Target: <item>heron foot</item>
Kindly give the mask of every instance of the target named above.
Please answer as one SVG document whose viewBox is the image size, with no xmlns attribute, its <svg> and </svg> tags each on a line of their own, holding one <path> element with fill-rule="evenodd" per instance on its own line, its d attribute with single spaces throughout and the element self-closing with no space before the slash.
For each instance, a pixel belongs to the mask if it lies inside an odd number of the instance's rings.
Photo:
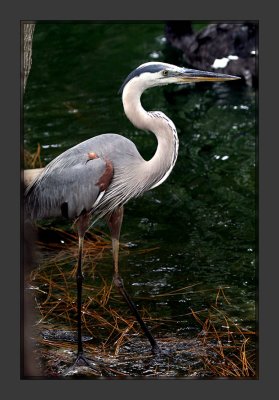
<svg viewBox="0 0 279 400">
<path fill-rule="evenodd" d="M 78 353 L 76 358 L 73 364 L 69 368 L 68 367 L 64 373 L 64 375 L 75 375 L 79 373 L 78 368 L 79 367 L 88 367 L 92 370 L 94 371 L 94 375 L 98 376 L 102 375 L 102 371 L 101 367 L 98 363 L 93 360 L 89 359 L 81 352 L 82 353 Z"/>
<path fill-rule="evenodd" d="M 93 366 L 93 364 L 97 365 L 94 361 L 85 357 L 83 353 L 78 353 L 77 357 L 73 365 L 73 367 L 78 366 L 85 366 L 83 365 L 90 367 L 92 369 L 96 369 Z"/>
</svg>

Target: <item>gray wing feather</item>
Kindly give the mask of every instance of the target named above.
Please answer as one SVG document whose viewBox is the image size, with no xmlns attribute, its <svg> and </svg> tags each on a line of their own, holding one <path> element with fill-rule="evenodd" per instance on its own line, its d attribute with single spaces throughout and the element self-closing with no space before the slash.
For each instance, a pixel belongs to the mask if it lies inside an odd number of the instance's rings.
<svg viewBox="0 0 279 400">
<path fill-rule="evenodd" d="M 84 210 L 91 210 L 96 200 L 99 200 L 100 190 L 97 184 L 106 169 L 106 160 L 111 160 L 114 170 L 114 176 L 110 186 L 115 187 L 112 193 L 109 186 L 97 207 L 100 210 L 110 210 L 117 205 L 126 201 L 131 197 L 127 180 L 123 183 L 123 177 L 133 166 L 133 172 L 140 163 L 144 162 L 134 143 L 122 136 L 117 134 L 103 134 L 89 139 L 71 148 L 63 153 L 46 166 L 41 175 L 26 189 L 25 196 L 25 206 L 28 214 L 34 219 L 61 216 L 62 212 L 61 208 L 65 202 L 67 205 L 68 217 L 71 218 L 77 217 Z M 88 156 L 88 152 L 96 152 L 99 158 L 90 160 Z M 133 187 L 133 181 L 129 182 Z M 110 195 L 106 196 L 108 192 Z"/>
<path fill-rule="evenodd" d="M 51 217 L 55 217 L 63 215 L 63 206 L 64 208 L 64 214 L 70 218 L 78 217 L 83 210 L 90 211 L 101 192 L 97 183 L 104 172 L 106 167 L 106 162 L 100 158 L 94 159 L 88 159 L 87 153 L 78 158 L 67 154 L 63 153 L 64 157 L 59 159 L 59 157 L 49 164 L 35 182 L 27 188 L 25 196 L 25 202 L 28 214 L 34 219 L 38 219 Z"/>
</svg>

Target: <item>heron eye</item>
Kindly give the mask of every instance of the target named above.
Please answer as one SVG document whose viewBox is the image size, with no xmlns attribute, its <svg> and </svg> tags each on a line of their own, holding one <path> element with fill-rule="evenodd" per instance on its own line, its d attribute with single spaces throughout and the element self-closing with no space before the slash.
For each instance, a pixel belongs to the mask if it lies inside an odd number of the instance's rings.
<svg viewBox="0 0 279 400">
<path fill-rule="evenodd" d="M 168 70 L 163 70 L 162 73 L 163 76 L 167 76 L 168 74 Z"/>
</svg>

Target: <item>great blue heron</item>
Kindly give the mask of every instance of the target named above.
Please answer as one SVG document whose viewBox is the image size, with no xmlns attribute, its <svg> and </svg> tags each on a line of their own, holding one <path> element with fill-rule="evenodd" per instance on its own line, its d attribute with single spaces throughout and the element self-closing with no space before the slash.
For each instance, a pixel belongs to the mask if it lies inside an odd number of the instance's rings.
<svg viewBox="0 0 279 400">
<path fill-rule="evenodd" d="M 153 132 L 158 140 L 157 149 L 153 157 L 147 161 L 143 159 L 133 142 L 126 138 L 117 134 L 108 133 L 93 137 L 65 151 L 46 166 L 41 174 L 30 184 L 25 193 L 25 204 L 27 213 L 31 219 L 38 219 L 62 216 L 75 220 L 75 224 L 79 239 L 78 265 L 76 278 L 77 282 L 77 311 L 78 349 L 76 362 L 82 360 L 87 363 L 83 350 L 81 326 L 82 288 L 82 258 L 84 237 L 85 233 L 93 223 L 102 217 L 106 218 L 111 234 L 114 265 L 114 283 L 121 293 L 151 344 L 152 352 L 156 353 L 160 351 L 158 344 L 143 321 L 125 289 L 119 271 L 118 260 L 120 231 L 123 217 L 123 207 L 131 198 L 138 197 L 146 191 L 154 188 L 164 182 L 171 172 L 177 159 L 179 142 L 175 125 L 166 115 L 159 111 L 148 112 L 143 109 L 140 99 L 142 93 L 148 88 L 166 85 L 173 83 L 182 84 L 189 82 L 214 81 L 222 81 L 238 79 L 234 76 L 183 68 L 160 62 L 149 62 L 139 66 L 128 75 L 121 88 L 123 105 L 126 116 L 136 127 Z"/>
</svg>

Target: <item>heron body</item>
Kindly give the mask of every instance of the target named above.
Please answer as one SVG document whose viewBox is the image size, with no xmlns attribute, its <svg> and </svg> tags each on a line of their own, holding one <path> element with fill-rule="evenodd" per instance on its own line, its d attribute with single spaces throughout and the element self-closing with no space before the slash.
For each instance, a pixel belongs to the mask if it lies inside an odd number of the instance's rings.
<svg viewBox="0 0 279 400">
<path fill-rule="evenodd" d="M 159 111 L 148 112 L 142 107 L 140 99 L 142 92 L 149 88 L 174 83 L 179 84 L 202 81 L 220 81 L 238 79 L 233 76 L 182 68 L 169 64 L 157 62 L 150 62 L 140 66 L 130 73 L 121 87 L 123 105 L 126 116 L 137 128 L 153 132 L 157 139 L 157 148 L 153 157 L 149 160 L 144 160 L 133 142 L 123 136 L 113 133 L 103 134 L 89 139 L 71 148 L 55 158 L 31 184 L 25 191 L 25 205 L 27 214 L 33 219 L 38 219 L 62 216 L 75 220 L 79 238 L 79 252 L 77 277 L 78 305 L 78 359 L 84 359 L 81 335 L 81 304 L 82 274 L 81 270 L 83 241 L 86 230 L 99 218 L 105 217 L 111 232 L 114 264 L 114 281 L 149 340 L 153 351 L 157 352 L 159 348 L 155 340 L 144 323 L 125 289 L 119 273 L 118 261 L 119 239 L 123 216 L 123 206 L 132 198 L 138 197 L 146 191 L 154 188 L 164 182 L 172 171 L 178 155 L 178 138 L 176 129 L 172 121 L 163 113 Z"/>
<path fill-rule="evenodd" d="M 128 80 L 123 90 L 123 104 L 125 113 L 134 125 L 145 130 L 151 130 L 156 135 L 158 142 L 157 151 L 151 160 L 145 161 L 138 151 L 134 143 L 119 134 L 103 134 L 89 139 L 71 148 L 60 155 L 49 164 L 42 173 L 27 190 L 26 202 L 29 213 L 33 219 L 37 219 L 65 215 L 71 218 L 78 217 L 82 211 L 90 212 L 93 218 L 99 218 L 113 211 L 117 206 L 125 204 L 129 199 L 139 196 L 144 192 L 162 183 L 170 173 L 176 161 L 178 152 L 178 137 L 174 124 L 166 115 L 159 111 L 147 112 L 141 107 L 140 96 L 146 88 L 141 79 Z M 105 173 L 105 189 L 98 183 Z M 113 170 L 110 177 L 108 170 L 108 163 L 111 163 Z M 96 158 L 90 158 L 91 153 L 96 154 Z M 146 72 L 147 66 L 142 70 Z"/>
<path fill-rule="evenodd" d="M 163 168 L 160 174 L 155 173 L 150 161 L 144 161 L 133 142 L 120 135 L 114 134 L 104 134 L 89 139 L 67 150 L 50 163 L 29 189 L 27 200 L 30 215 L 35 219 L 63 216 L 70 218 L 76 218 L 84 211 L 90 212 L 93 218 L 97 219 L 112 211 L 119 205 L 125 204 L 130 198 L 138 196 L 153 186 L 157 185 L 172 168 L 174 164 L 173 159 L 163 161 Z"/>
</svg>

